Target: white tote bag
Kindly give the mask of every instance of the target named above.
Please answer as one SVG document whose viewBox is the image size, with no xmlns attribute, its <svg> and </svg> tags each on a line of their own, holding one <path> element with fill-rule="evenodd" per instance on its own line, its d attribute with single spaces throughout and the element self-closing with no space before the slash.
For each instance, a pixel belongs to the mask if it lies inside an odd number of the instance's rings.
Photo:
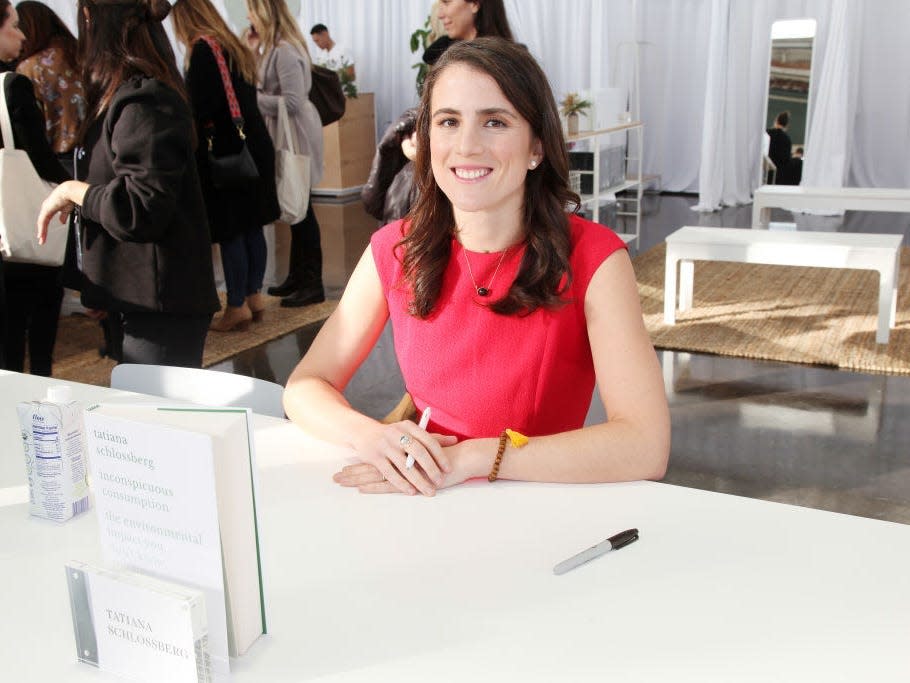
<svg viewBox="0 0 910 683">
<path fill-rule="evenodd" d="M 4 145 L 0 152 L 0 252 L 5 260 L 52 266 L 59 266 L 63 263 L 67 237 L 67 226 L 54 219 L 50 223 L 45 245 L 38 245 L 36 233 L 36 223 L 41 204 L 54 188 L 54 184 L 42 180 L 36 172 L 26 151 L 21 149 L 16 149 L 6 99 L 6 79 L 15 74 L 5 73 L 0 81 L 0 131 Z"/>
<path fill-rule="evenodd" d="M 278 131 L 276 137 L 276 180 L 278 200 L 281 210 L 280 220 L 289 224 L 297 224 L 305 218 L 309 202 L 311 170 L 309 156 L 297 152 L 295 141 L 291 128 L 284 98 L 281 97 L 278 104 Z"/>
</svg>

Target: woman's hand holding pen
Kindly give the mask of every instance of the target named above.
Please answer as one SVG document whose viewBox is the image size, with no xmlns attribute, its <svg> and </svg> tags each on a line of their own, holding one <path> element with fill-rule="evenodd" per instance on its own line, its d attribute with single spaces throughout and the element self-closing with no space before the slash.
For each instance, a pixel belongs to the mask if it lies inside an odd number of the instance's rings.
<svg viewBox="0 0 910 683">
<path fill-rule="evenodd" d="M 347 466 L 334 475 L 334 480 L 343 486 L 356 487 L 363 493 L 388 493 L 399 492 L 412 495 L 418 492 L 431 497 L 445 481 L 452 467 L 443 447 L 456 444 L 456 437 L 429 433 L 411 421 L 403 421 L 388 425 L 383 425 L 366 439 L 364 445 L 358 448 L 358 454 L 363 462 Z M 412 455 L 417 467 L 407 468 L 408 455 Z"/>
<path fill-rule="evenodd" d="M 457 442 L 455 437 L 436 435 L 430 435 L 443 445 L 442 452 L 451 466 L 444 473 L 443 479 L 435 484 L 433 491 L 457 485 L 473 478 L 485 477 L 490 467 L 492 459 L 491 455 L 495 452 L 496 439 L 476 439 Z M 396 493 L 401 491 L 382 474 L 377 467 L 367 462 L 347 466 L 334 476 L 334 480 L 343 486 L 356 487 L 363 493 Z M 412 472 L 421 468 L 416 467 L 405 472 Z M 413 489 L 405 492 L 414 493 Z"/>
</svg>

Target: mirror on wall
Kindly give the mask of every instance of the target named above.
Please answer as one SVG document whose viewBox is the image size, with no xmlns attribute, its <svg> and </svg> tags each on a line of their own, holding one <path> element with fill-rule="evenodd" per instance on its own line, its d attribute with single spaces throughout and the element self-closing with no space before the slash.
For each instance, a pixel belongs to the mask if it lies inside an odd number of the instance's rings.
<svg viewBox="0 0 910 683">
<path fill-rule="evenodd" d="M 764 182 L 780 184 L 800 184 L 803 156 L 808 153 L 806 149 L 807 131 L 810 109 L 809 95 L 813 45 L 816 29 L 816 21 L 812 19 L 777 20 L 772 26 L 769 77 L 767 93 L 765 155 Z"/>
</svg>

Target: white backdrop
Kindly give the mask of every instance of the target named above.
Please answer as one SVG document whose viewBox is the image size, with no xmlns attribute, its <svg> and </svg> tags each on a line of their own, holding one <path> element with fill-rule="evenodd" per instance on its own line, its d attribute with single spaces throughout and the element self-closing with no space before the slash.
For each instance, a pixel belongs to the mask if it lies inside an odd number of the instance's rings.
<svg viewBox="0 0 910 683">
<path fill-rule="evenodd" d="M 567 92 L 630 85 L 636 47 L 641 63 L 640 117 L 645 123 L 645 173 L 660 173 L 664 190 L 700 192 L 700 204 L 705 210 L 747 201 L 758 180 L 760 134 L 763 128 L 771 25 L 775 19 L 815 17 L 819 23 L 814 55 L 810 126 L 804 177 L 828 184 L 889 187 L 910 187 L 910 40 L 910 3 L 905 0 L 617 0 L 504 0 L 516 39 L 528 46 L 547 72 L 557 98 Z M 424 23 L 431 0 L 289 0 L 305 34 L 313 23 L 326 23 L 335 39 L 355 52 L 359 89 L 376 93 L 378 130 L 416 100 L 413 65 L 420 59 L 408 49 L 410 33 Z M 246 24 L 244 0 L 216 0 L 238 30 Z M 46 0 L 66 21 L 75 20 L 74 0 Z"/>
</svg>

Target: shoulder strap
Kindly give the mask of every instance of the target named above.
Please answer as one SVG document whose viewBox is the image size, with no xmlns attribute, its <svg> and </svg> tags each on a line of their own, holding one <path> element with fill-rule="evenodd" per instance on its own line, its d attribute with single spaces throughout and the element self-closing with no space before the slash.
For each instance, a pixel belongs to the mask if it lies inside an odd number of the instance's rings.
<svg viewBox="0 0 910 683">
<path fill-rule="evenodd" d="M 298 153 L 294 136 L 291 130 L 286 104 L 284 97 L 278 97 L 278 132 L 276 139 L 283 137 L 282 144 L 276 145 L 276 149 L 288 149 L 294 156 Z"/>
<path fill-rule="evenodd" d="M 10 149 L 15 149 L 15 143 L 12 131 L 12 127 L 6 100 L 6 86 L 7 78 L 14 75 L 10 72 L 2 73 L 2 78 L 0 78 L 0 133 L 2 133 L 2 138 L 4 147 Z"/>
<path fill-rule="evenodd" d="M 243 121 L 238 102 L 230 77 L 225 58 L 219 45 L 211 36 L 201 36 L 201 38 L 211 49 L 218 65 L 232 120 L 237 127 L 243 137 L 242 131 Z"/>
</svg>

